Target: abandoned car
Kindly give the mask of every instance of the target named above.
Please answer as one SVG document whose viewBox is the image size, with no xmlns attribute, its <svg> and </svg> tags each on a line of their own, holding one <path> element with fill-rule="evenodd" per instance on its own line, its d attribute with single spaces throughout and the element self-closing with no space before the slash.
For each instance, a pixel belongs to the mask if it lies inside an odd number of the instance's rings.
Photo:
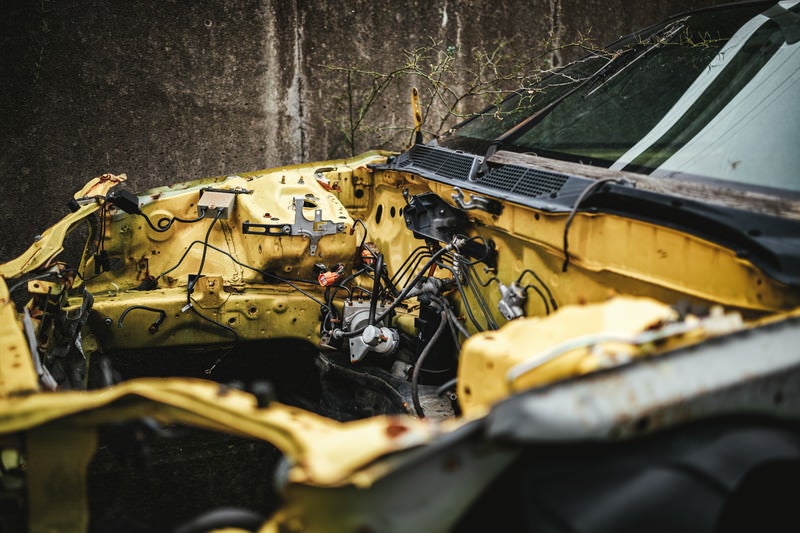
<svg viewBox="0 0 800 533">
<path fill-rule="evenodd" d="M 724 531 L 798 528 L 793 501 L 800 465 L 800 154 L 800 4 L 750 2 L 682 14 L 632 35 L 521 90 L 435 139 L 398 153 L 372 152 L 353 157 L 192 181 L 134 193 L 123 175 L 100 175 L 72 196 L 71 211 L 19 257 L 0 266 L 0 341 L 1 527 L 5 530 L 55 531 L 156 530 L 204 531 L 224 527 L 254 531 L 474 531 L 498 526 L 533 531 Z M 236 474 L 236 483 L 271 504 L 228 498 L 233 489 L 180 474 L 170 490 L 120 492 L 112 488 L 166 458 L 188 453 L 194 442 L 223 443 L 209 462 L 230 478 L 239 458 L 232 443 L 258 449 L 257 467 Z M 75 263 L 62 260 L 65 237 L 85 230 L 85 247 Z M 141 503 L 148 498 L 168 501 L 174 513 L 167 518 Z"/>
</svg>

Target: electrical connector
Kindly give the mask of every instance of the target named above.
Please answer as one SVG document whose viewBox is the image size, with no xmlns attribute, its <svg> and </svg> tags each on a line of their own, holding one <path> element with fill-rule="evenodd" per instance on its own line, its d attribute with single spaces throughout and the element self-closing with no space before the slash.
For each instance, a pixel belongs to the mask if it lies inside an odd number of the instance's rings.
<svg viewBox="0 0 800 533">
<path fill-rule="evenodd" d="M 115 189 L 109 192 L 106 197 L 107 202 L 128 214 L 141 214 L 141 210 L 139 206 L 139 198 L 128 190 L 115 188 Z"/>
<path fill-rule="evenodd" d="M 201 192 L 201 196 L 197 203 L 198 215 L 200 217 L 209 218 L 228 219 L 232 211 L 236 196 L 236 192 L 218 191 L 213 191 L 205 190 Z M 217 218 L 218 211 L 220 213 Z"/>
</svg>

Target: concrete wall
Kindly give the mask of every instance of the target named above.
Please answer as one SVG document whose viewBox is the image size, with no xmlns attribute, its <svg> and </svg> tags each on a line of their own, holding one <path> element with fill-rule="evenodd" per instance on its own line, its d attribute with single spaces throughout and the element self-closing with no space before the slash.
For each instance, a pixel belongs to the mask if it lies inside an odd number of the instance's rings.
<svg viewBox="0 0 800 533">
<path fill-rule="evenodd" d="M 566 44 L 585 34 L 601 44 L 674 13 L 713 2 L 682 0 L 538 0 L 499 2 L 486 0 L 376 1 L 327 2 L 300 0 L 158 1 L 40 0 L 3 0 L 0 9 L 0 261 L 11 259 L 27 247 L 35 235 L 66 213 L 65 202 L 87 180 L 104 172 L 127 173 L 133 190 L 206 176 L 228 174 L 304 160 L 343 156 L 374 147 L 401 148 L 412 122 L 407 103 L 409 88 L 422 80 L 405 76 L 372 104 L 355 140 L 350 144 L 340 132 L 347 130 L 349 111 L 368 98 L 375 76 L 351 71 L 333 69 L 340 66 L 387 73 L 405 62 L 403 51 L 429 46 L 450 51 L 453 62 L 448 83 L 457 88 L 467 82 L 451 74 L 476 68 L 471 59 L 474 50 L 493 50 L 503 42 L 507 62 L 520 57 L 536 57 L 543 66 L 577 57 L 571 48 L 552 53 L 548 47 Z M 463 112 L 480 103 L 475 99 L 460 106 Z"/>
</svg>

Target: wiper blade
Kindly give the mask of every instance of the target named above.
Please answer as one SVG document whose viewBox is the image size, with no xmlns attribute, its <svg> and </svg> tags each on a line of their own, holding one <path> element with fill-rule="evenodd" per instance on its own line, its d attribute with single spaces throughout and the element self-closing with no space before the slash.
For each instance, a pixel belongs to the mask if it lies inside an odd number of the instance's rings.
<svg viewBox="0 0 800 533">
<path fill-rule="evenodd" d="M 535 112 L 515 126 L 505 132 L 494 140 L 489 147 L 485 156 L 485 160 L 492 156 L 502 146 L 508 142 L 512 142 L 524 134 L 537 124 L 566 99 L 585 86 L 588 80 L 592 79 L 600 73 L 607 64 L 587 79 L 557 98 L 549 104 Z"/>
<path fill-rule="evenodd" d="M 653 50 L 668 42 L 676 35 L 685 28 L 685 23 L 688 17 L 684 17 L 669 24 L 634 46 L 626 49 L 611 59 L 593 74 L 553 101 L 495 139 L 488 148 L 484 159 L 488 159 L 501 147 L 507 143 L 512 142 L 526 133 L 548 115 L 566 99 L 582 89 L 591 88 L 586 97 L 592 94 L 610 81 L 629 66 Z"/>
<path fill-rule="evenodd" d="M 592 95 L 622 72 L 648 54 L 668 42 L 677 34 L 685 28 L 685 22 L 688 16 L 667 26 L 647 39 L 624 51 L 607 64 L 584 85 L 589 89 L 586 96 Z"/>
</svg>

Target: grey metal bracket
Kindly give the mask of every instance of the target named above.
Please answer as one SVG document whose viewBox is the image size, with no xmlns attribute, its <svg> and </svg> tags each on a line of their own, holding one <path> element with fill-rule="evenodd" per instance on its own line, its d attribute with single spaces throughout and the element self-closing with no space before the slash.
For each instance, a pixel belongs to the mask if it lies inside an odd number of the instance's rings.
<svg viewBox="0 0 800 533">
<path fill-rule="evenodd" d="M 303 209 L 307 198 L 300 196 L 294 198 L 295 220 L 293 224 L 256 224 L 244 221 L 242 231 L 246 234 L 259 234 L 275 236 L 306 236 L 310 242 L 309 255 L 315 256 L 318 244 L 320 238 L 326 235 L 332 235 L 345 231 L 345 225 L 331 220 L 322 220 L 322 209 L 314 209 L 314 220 L 307 220 L 303 214 Z"/>
<path fill-rule="evenodd" d="M 480 209 L 488 212 L 492 214 L 498 215 L 502 213 L 502 204 L 492 199 L 476 195 L 472 193 L 469 201 L 466 201 L 462 190 L 458 187 L 454 187 L 455 192 L 450 195 L 459 208 L 465 211 L 476 209 Z"/>
</svg>

